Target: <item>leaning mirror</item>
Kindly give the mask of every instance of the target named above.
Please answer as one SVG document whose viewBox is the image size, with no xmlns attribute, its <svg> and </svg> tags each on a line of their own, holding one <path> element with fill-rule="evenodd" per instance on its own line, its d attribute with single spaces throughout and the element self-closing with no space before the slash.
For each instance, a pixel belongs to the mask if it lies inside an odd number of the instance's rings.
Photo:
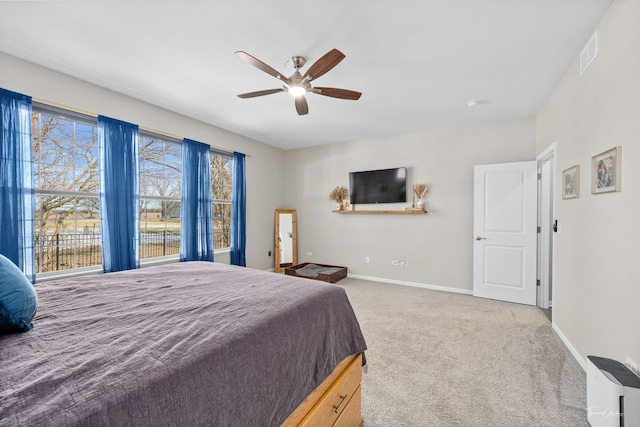
<svg viewBox="0 0 640 427">
<path fill-rule="evenodd" d="M 296 210 L 291 210 L 277 209 L 275 213 L 275 268 L 276 272 L 282 272 L 287 267 L 292 266 L 297 264 L 297 236 L 296 225 L 297 223 Z"/>
</svg>

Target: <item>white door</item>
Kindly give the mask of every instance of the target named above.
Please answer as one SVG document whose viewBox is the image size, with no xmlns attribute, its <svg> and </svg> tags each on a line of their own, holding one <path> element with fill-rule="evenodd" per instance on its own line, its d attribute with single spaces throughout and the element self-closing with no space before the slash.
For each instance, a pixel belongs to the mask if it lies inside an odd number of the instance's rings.
<svg viewBox="0 0 640 427">
<path fill-rule="evenodd" d="M 473 292 L 474 296 L 532 305 L 536 305 L 537 174 L 535 161 L 474 166 L 474 230 L 473 271 Z"/>
</svg>

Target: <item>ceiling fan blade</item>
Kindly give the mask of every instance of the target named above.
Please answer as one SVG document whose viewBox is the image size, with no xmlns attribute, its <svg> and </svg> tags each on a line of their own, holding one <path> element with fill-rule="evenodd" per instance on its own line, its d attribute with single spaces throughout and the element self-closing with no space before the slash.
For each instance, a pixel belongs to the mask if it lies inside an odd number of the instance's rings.
<svg viewBox="0 0 640 427">
<path fill-rule="evenodd" d="M 353 100 L 357 100 L 361 97 L 361 92 L 354 91 L 336 88 L 324 87 L 314 87 L 312 92 L 322 95 L 342 99 Z"/>
<path fill-rule="evenodd" d="M 276 70 L 271 67 L 258 59 L 247 53 L 243 51 L 238 51 L 234 53 L 242 59 L 252 65 L 268 74 L 269 74 L 283 81 L 288 82 L 288 79 Z"/>
<path fill-rule="evenodd" d="M 304 96 L 297 96 L 299 97 L 295 97 L 295 103 L 296 109 L 299 115 L 304 115 L 308 114 L 308 105 L 306 100 Z"/>
<path fill-rule="evenodd" d="M 323 75 L 329 71 L 337 65 L 341 61 L 345 58 L 345 55 L 340 51 L 336 49 L 333 49 L 319 59 L 308 69 L 303 78 L 308 78 L 309 81 L 317 78 Z"/>
<path fill-rule="evenodd" d="M 252 92 L 236 95 L 240 98 L 244 98 L 242 99 L 267 95 L 284 91 L 284 89 L 280 88 L 276 89 L 271 89 Z"/>
</svg>

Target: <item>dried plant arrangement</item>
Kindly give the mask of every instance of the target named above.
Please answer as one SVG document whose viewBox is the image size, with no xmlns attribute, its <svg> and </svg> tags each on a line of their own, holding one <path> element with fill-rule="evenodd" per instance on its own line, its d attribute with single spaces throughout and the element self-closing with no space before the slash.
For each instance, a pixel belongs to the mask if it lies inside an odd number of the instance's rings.
<svg viewBox="0 0 640 427">
<path fill-rule="evenodd" d="M 348 194 L 348 190 L 346 187 L 342 186 L 338 186 L 332 190 L 329 196 L 330 200 L 334 200 L 338 203 L 340 203 L 347 198 Z"/>
<path fill-rule="evenodd" d="M 413 189 L 414 193 L 418 199 L 423 199 L 428 189 L 426 185 L 421 183 L 417 183 L 419 184 L 414 184 Z"/>
</svg>

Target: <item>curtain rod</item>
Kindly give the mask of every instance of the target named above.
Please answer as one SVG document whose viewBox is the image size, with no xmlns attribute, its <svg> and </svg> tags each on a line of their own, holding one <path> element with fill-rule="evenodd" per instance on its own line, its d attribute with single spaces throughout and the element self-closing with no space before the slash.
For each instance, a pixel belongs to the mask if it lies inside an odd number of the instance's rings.
<svg viewBox="0 0 640 427">
<path fill-rule="evenodd" d="M 77 113 L 97 118 L 98 114 L 59 103 L 35 97 L 32 97 L 32 100 L 39 103 L 63 109 L 71 111 Z M 139 125 L 139 129 L 146 131 L 158 134 L 169 137 L 174 139 L 183 140 L 185 137 L 180 136 L 171 134 L 166 132 L 151 128 Z M 209 144 L 212 150 L 217 150 L 225 152 L 233 155 L 234 150 L 230 150 L 226 148 L 215 146 Z M 246 157 L 253 157 L 249 154 L 245 154 Z"/>
</svg>

